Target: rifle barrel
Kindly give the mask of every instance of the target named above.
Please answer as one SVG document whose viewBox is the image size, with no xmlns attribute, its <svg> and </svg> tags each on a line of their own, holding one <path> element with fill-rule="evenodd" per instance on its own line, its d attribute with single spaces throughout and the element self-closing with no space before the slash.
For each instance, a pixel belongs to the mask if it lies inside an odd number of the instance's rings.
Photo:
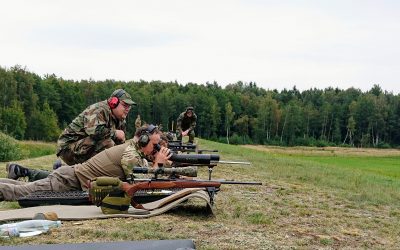
<svg viewBox="0 0 400 250">
<path fill-rule="evenodd" d="M 213 154 L 172 154 L 170 158 L 169 158 L 171 161 L 184 163 L 197 164 L 208 164 L 213 161 L 218 162 L 220 158 L 219 159 L 219 155 Z"/>
<path fill-rule="evenodd" d="M 218 152 L 218 150 L 213 150 L 203 149 L 199 149 L 198 151 L 199 153 L 206 152 Z"/>
<path fill-rule="evenodd" d="M 223 181 L 213 180 L 219 182 L 222 184 L 231 184 L 246 185 L 262 185 L 262 182 L 250 182 L 234 181 Z"/>
<path fill-rule="evenodd" d="M 135 178 L 134 181 L 141 182 L 164 181 L 163 182 L 173 181 L 180 182 L 178 181 L 193 182 L 208 182 L 213 183 L 218 182 L 222 184 L 228 184 L 247 185 L 262 185 L 262 182 L 249 182 L 235 181 L 217 180 L 208 180 L 196 179 L 192 180 L 178 179 L 157 179 L 143 178 L 141 179 Z"/>
<path fill-rule="evenodd" d="M 224 164 L 238 164 L 247 165 L 251 165 L 251 163 L 249 162 L 233 161 L 213 161 L 210 163 L 219 164 L 217 163 Z"/>
</svg>

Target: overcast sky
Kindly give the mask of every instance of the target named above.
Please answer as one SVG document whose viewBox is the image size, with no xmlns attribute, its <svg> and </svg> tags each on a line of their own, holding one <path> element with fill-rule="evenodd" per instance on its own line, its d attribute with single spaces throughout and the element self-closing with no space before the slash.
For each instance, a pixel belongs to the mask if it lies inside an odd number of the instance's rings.
<svg viewBox="0 0 400 250">
<path fill-rule="evenodd" d="M 176 81 L 182 84 L 190 82 L 201 84 L 216 81 L 221 87 L 239 81 L 256 82 L 258 86 L 267 89 L 291 89 L 294 85 L 300 90 L 315 88 L 339 87 L 343 90 L 353 86 L 367 92 L 376 83 L 383 89 L 396 94 L 400 93 L 400 1 L 378 0 L 322 0 L 318 1 L 296 0 L 288 1 L 282 0 L 270 1 L 266 0 L 220 1 L 162 0 L 128 1 L 56 0 L 0 0 L 0 66 L 8 68 L 18 64 L 39 75 L 54 74 L 65 79 L 81 80 L 86 79 L 102 80 L 111 79 L 129 81 L 146 80 Z"/>
</svg>

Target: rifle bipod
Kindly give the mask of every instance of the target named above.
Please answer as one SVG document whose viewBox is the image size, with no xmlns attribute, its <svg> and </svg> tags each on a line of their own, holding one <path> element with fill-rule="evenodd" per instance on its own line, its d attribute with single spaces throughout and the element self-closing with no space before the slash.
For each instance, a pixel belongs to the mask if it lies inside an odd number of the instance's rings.
<svg viewBox="0 0 400 250">
<path fill-rule="evenodd" d="M 214 205 L 215 195 L 220 189 L 215 187 L 206 187 L 206 191 L 208 194 L 210 199 L 210 203 L 212 207 Z"/>
</svg>

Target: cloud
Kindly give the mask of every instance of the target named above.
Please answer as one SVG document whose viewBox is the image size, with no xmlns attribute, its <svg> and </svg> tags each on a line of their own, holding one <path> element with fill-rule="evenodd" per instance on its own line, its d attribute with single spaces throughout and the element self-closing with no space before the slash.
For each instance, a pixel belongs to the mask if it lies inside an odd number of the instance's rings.
<svg viewBox="0 0 400 250">
<path fill-rule="evenodd" d="M 398 63 L 400 35 L 396 32 L 400 27 L 400 2 L 387 0 L 379 1 L 274 1 L 186 1 L 182 0 L 160 1 L 76 1 L 29 1 L 15 0 L 4 3 L 0 11 L 0 22 L 9 24 L 3 27 L 0 39 L 0 53 L 3 66 L 23 65 L 39 74 L 53 73 L 64 78 L 77 80 L 92 78 L 98 80 L 111 78 L 121 80 L 152 80 L 205 83 L 215 81 L 222 85 L 239 81 L 256 82 L 258 86 L 266 88 L 292 88 L 295 84 L 298 89 L 334 87 L 348 88 L 352 86 L 366 90 L 379 83 L 384 90 L 400 93 Z"/>
<path fill-rule="evenodd" d="M 39 46 L 46 46 L 70 48 L 84 49 L 113 50 L 128 50 L 138 48 L 167 46 L 179 40 L 183 40 L 185 39 L 183 34 L 176 34 L 159 31 L 149 31 L 132 28 L 106 25 L 80 24 L 75 24 L 69 23 L 63 24 L 57 23 L 59 24 L 43 27 L 36 27 L 24 35 L 23 39 L 35 43 Z"/>
</svg>

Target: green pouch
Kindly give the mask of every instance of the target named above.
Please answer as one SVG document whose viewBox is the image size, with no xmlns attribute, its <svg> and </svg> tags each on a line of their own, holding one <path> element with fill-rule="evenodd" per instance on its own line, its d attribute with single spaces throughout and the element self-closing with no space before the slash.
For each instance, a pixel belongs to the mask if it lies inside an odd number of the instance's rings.
<svg viewBox="0 0 400 250">
<path fill-rule="evenodd" d="M 124 191 L 120 190 L 117 190 L 110 192 L 101 202 L 100 206 L 103 213 L 104 214 L 119 214 L 123 213 L 123 214 L 127 213 L 130 205 L 131 199 Z"/>
<path fill-rule="evenodd" d="M 109 194 L 113 192 L 123 192 L 121 189 L 122 182 L 117 178 L 109 177 L 99 177 L 94 180 L 95 181 L 90 182 L 89 189 L 89 198 L 92 203 L 98 206 L 100 206 L 103 199 Z"/>
<path fill-rule="evenodd" d="M 96 184 L 99 186 L 110 186 L 108 185 L 115 186 L 120 186 L 122 184 L 121 180 L 115 177 L 109 177 L 103 176 L 101 177 L 97 177 L 96 180 Z"/>
</svg>

